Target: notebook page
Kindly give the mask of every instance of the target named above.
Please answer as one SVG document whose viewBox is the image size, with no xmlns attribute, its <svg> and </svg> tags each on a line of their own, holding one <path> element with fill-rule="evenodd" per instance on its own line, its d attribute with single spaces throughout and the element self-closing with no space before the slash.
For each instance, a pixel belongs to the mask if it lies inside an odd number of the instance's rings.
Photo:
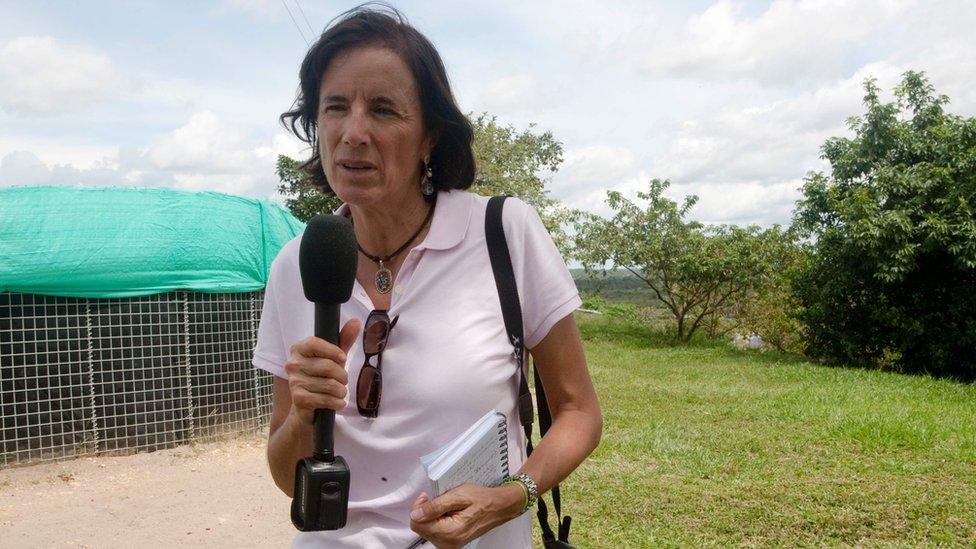
<svg viewBox="0 0 976 549">
<path fill-rule="evenodd" d="M 488 486 L 494 486 L 504 480 L 504 474 L 501 463 L 502 457 L 497 440 L 497 432 L 488 431 L 471 450 L 460 459 L 452 464 L 436 479 L 437 487 L 442 493 L 467 482 Z"/>
<path fill-rule="evenodd" d="M 484 415 L 461 434 L 440 448 L 421 457 L 420 460 L 423 466 L 430 471 L 434 469 L 437 463 L 442 462 L 446 459 L 441 457 L 457 450 L 460 445 L 469 444 L 474 432 L 482 428 L 486 423 L 490 422 L 493 415 L 499 413 L 493 410 Z"/>
<path fill-rule="evenodd" d="M 488 486 L 496 486 L 507 476 L 507 441 L 505 415 L 492 411 L 475 424 L 475 429 L 466 431 L 467 439 L 457 439 L 433 454 L 440 454 L 429 463 L 424 463 L 432 484 L 432 492 L 435 497 L 461 484 L 472 483 Z"/>
<path fill-rule="evenodd" d="M 482 443 L 483 439 L 493 430 L 497 430 L 497 426 L 492 425 L 492 421 L 497 421 L 491 415 L 486 415 L 462 436 L 447 447 L 445 452 L 435 459 L 429 471 L 431 478 L 440 478 L 448 468 L 452 467 L 455 463 L 465 458 L 466 454 L 476 451 L 474 446 Z"/>
</svg>

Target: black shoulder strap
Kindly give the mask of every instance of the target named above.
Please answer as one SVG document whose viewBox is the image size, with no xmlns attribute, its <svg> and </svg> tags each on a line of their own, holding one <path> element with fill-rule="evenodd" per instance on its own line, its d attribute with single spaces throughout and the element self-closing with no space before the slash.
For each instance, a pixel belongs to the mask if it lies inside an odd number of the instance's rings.
<svg viewBox="0 0 976 549">
<path fill-rule="evenodd" d="M 487 247 L 509 339 L 514 348 L 514 356 L 519 369 L 519 408 L 520 422 L 526 435 L 527 455 L 531 455 L 533 447 L 531 440 L 533 417 L 532 397 L 528 387 L 522 314 L 516 281 L 502 221 L 503 206 L 506 196 L 496 196 L 489 199 L 485 224 Z M 540 435 L 544 436 L 551 425 L 551 416 L 538 370 L 533 368 L 537 402 L 540 419 Z M 567 542 L 571 518 L 567 516 L 564 520 L 561 513 L 559 485 L 555 485 L 551 491 L 559 529 L 558 540 Z M 548 523 L 548 511 L 544 500 L 539 497 L 537 514 L 544 542 L 551 543 L 557 539 Z"/>
<path fill-rule="evenodd" d="M 521 371 L 524 363 L 523 321 L 520 302 L 512 264 L 502 221 L 502 212 L 506 196 L 497 196 L 489 199 L 486 215 L 486 238 L 490 260 L 500 300 L 503 317 L 510 342 L 514 349 L 514 357 Z M 519 408 L 520 421 L 525 431 L 527 440 L 530 440 L 534 412 L 526 376 L 521 372 L 518 404 Z"/>
</svg>

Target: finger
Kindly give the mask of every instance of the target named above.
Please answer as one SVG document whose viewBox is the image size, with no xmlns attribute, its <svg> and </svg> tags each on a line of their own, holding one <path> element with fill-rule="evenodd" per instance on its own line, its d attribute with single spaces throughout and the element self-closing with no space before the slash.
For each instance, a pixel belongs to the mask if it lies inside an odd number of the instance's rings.
<svg viewBox="0 0 976 549">
<path fill-rule="evenodd" d="M 299 391 L 294 391 L 292 395 L 292 402 L 294 407 L 307 410 L 324 409 L 328 409 L 338 411 L 342 410 L 346 405 L 345 399 L 329 395 L 308 392 L 306 389 Z"/>
<path fill-rule="evenodd" d="M 328 379 L 334 379 L 344 385 L 348 383 L 348 373 L 341 365 L 331 360 L 315 358 L 317 359 L 305 359 L 299 362 L 297 366 L 297 371 L 311 378 Z"/>
<path fill-rule="evenodd" d="M 347 391 L 346 386 L 338 380 L 333 378 L 309 378 L 308 380 L 301 383 L 306 390 L 312 393 L 316 393 L 335 397 L 340 399 L 345 398 Z"/>
<path fill-rule="evenodd" d="M 357 319 L 351 319 L 344 325 L 340 333 L 339 342 L 339 346 L 343 352 L 347 352 L 356 340 L 360 330 L 361 322 Z"/>
<path fill-rule="evenodd" d="M 423 491 L 414 501 L 411 506 L 411 509 L 414 509 L 425 503 L 429 500 L 429 496 Z"/>
<path fill-rule="evenodd" d="M 410 515 L 411 519 L 420 522 L 427 522 L 438 518 L 445 514 L 460 510 L 469 506 L 471 502 L 464 491 L 460 490 L 452 490 L 432 500 L 422 504 L 417 508 L 412 510 Z"/>
<path fill-rule="evenodd" d="M 465 539 L 470 539 L 475 531 L 471 516 L 464 516 L 465 510 L 457 513 L 442 516 L 436 519 L 423 522 L 410 520 L 410 528 L 424 539 L 429 540 L 436 548 L 447 547 L 460 547 Z"/>
<path fill-rule="evenodd" d="M 345 363 L 345 352 L 339 347 L 321 338 L 310 336 L 293 344 L 291 350 L 305 357 L 311 358 L 316 357 L 329 359 L 339 364 Z"/>
</svg>

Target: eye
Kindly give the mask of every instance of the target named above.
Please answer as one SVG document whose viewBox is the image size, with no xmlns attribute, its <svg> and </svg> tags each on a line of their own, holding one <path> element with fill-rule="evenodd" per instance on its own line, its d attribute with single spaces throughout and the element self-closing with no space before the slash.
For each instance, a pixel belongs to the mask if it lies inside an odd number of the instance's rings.
<svg viewBox="0 0 976 549">
<path fill-rule="evenodd" d="M 377 107 L 373 110 L 379 114 L 386 115 L 395 115 L 396 111 L 391 108 L 387 107 L 381 107 Z"/>
<path fill-rule="evenodd" d="M 341 104 L 330 104 L 325 106 L 323 112 L 327 113 L 334 112 L 341 112 L 346 110 L 346 106 Z"/>
</svg>

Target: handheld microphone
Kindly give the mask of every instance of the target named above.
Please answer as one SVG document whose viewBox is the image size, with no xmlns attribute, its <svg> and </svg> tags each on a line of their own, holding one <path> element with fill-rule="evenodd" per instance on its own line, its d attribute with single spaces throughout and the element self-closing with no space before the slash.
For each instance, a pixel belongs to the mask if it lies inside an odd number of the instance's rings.
<svg viewBox="0 0 976 549">
<path fill-rule="evenodd" d="M 339 216 L 319 214 L 309 221 L 302 237 L 299 254 L 299 265 L 304 293 L 308 300 L 315 303 L 314 336 L 338 345 L 340 305 L 349 300 L 355 279 L 357 260 L 357 247 L 352 225 L 348 219 Z M 295 487 L 291 510 L 291 519 L 296 528 L 302 531 L 335 530 L 343 527 L 346 522 L 350 481 L 350 472 L 345 460 L 334 453 L 334 410 L 318 409 L 314 413 L 314 454 L 296 463 Z"/>
</svg>

